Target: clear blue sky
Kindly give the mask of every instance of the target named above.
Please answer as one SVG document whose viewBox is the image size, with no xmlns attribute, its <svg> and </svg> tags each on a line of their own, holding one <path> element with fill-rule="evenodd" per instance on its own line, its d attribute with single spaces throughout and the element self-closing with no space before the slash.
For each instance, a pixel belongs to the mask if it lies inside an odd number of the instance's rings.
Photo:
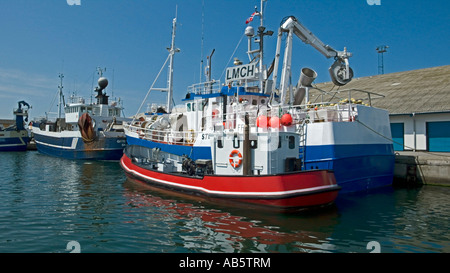
<svg viewBox="0 0 450 273">
<path fill-rule="evenodd" d="M 200 63 L 202 52 L 202 2 L 204 2 L 203 55 L 206 63 L 206 57 L 214 48 L 212 75 L 218 80 L 231 57 L 238 57 L 247 61 L 245 37 L 234 56 L 231 56 L 243 33 L 246 26 L 245 21 L 259 4 L 258 0 L 81 0 L 81 6 L 69 6 L 66 0 L 1 0 L 0 8 L 0 118 L 13 118 L 12 110 L 21 99 L 32 105 L 31 117 L 43 116 L 49 110 L 56 111 L 56 106 L 50 107 L 59 85 L 58 73 L 64 73 L 64 90 L 66 98 L 73 92 L 86 97 L 93 95 L 93 78 L 97 67 L 106 67 L 105 76 L 109 78 L 108 94 L 123 98 L 126 115 L 134 115 L 167 56 L 166 48 L 170 45 L 172 20 L 178 5 L 178 23 L 176 45 L 182 51 L 175 56 L 174 87 L 174 99 L 178 104 L 184 96 L 187 86 L 200 81 Z M 450 64 L 450 0 L 381 0 L 381 5 L 368 5 L 367 0 L 269 0 L 266 5 L 265 22 L 267 29 L 276 32 L 282 18 L 289 15 L 294 15 L 325 43 L 339 50 L 345 46 L 354 56 L 349 60 L 357 78 L 378 74 L 378 56 L 375 48 L 379 45 L 389 45 L 388 52 L 384 55 L 385 73 L 404 71 Z M 311 67 L 319 73 L 316 82 L 329 81 L 328 68 L 333 62 L 296 38 L 294 42 L 293 75 L 296 82 L 301 67 Z M 276 34 L 266 39 L 266 64 L 274 58 Z M 164 102 L 164 97 L 156 91 L 149 101 Z M 163 74 L 156 87 L 165 86 L 166 74 Z M 256 28 L 260 18 L 255 17 L 252 25 Z"/>
</svg>

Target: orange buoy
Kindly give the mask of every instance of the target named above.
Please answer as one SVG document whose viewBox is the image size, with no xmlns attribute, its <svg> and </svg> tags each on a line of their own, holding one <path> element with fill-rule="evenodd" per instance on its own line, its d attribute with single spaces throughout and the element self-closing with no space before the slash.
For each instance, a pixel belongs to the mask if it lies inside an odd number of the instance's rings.
<svg viewBox="0 0 450 273">
<path fill-rule="evenodd" d="M 281 125 L 279 117 L 275 116 L 274 116 L 270 118 L 268 123 L 269 123 L 268 125 L 272 128 L 279 128 Z"/>
<path fill-rule="evenodd" d="M 263 128 L 267 128 L 268 122 L 268 118 L 266 116 L 262 115 L 260 117 L 259 115 L 256 121 L 257 128 L 258 127 Z"/>
<path fill-rule="evenodd" d="M 292 116 L 289 114 L 288 113 L 284 114 L 281 118 L 281 124 L 285 126 L 291 126 L 293 121 Z"/>
</svg>

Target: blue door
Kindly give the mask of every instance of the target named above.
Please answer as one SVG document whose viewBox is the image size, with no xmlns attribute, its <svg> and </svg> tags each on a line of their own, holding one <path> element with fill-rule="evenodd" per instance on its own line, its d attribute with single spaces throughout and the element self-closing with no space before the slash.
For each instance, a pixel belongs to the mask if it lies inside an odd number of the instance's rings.
<svg viewBox="0 0 450 273">
<path fill-rule="evenodd" d="M 391 132 L 393 141 L 393 145 L 394 151 L 403 151 L 404 149 L 404 123 L 392 123 L 390 124 L 391 128 Z"/>
<path fill-rule="evenodd" d="M 427 122 L 427 137 L 428 151 L 437 152 L 450 152 L 450 121 L 446 121 L 444 122 Z"/>
</svg>

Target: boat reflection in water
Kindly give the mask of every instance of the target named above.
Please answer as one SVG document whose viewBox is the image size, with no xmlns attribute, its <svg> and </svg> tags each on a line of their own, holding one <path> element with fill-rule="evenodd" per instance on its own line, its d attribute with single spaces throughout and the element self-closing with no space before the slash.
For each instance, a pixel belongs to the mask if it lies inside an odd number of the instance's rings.
<svg viewBox="0 0 450 273">
<path fill-rule="evenodd" d="M 322 252 L 332 252 L 334 247 L 326 242 L 333 230 L 328 227 L 334 226 L 338 213 L 333 205 L 313 212 L 309 209 L 298 213 L 290 214 L 267 210 L 262 207 L 256 209 L 247 204 L 228 202 L 222 202 L 218 204 L 218 200 L 200 196 L 196 196 L 170 191 L 152 186 L 127 178 L 123 186 L 127 189 L 125 193 L 128 200 L 128 206 L 152 210 L 156 208 L 160 210 L 157 221 L 165 221 L 167 225 L 166 233 L 174 229 L 173 239 L 180 248 L 175 252 L 186 252 L 186 248 L 196 252 Z M 152 221 L 156 220 L 152 217 L 141 221 Z M 315 221 L 310 221 L 312 216 Z"/>
</svg>

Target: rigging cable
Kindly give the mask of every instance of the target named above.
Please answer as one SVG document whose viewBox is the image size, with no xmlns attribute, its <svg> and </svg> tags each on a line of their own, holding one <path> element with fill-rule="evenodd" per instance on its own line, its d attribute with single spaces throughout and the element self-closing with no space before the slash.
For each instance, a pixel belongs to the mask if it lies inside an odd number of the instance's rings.
<svg viewBox="0 0 450 273">
<path fill-rule="evenodd" d="M 146 101 L 149 94 L 153 88 L 155 84 L 161 73 L 165 67 L 170 57 L 170 53 L 169 55 L 166 59 L 166 60 L 160 70 L 151 86 L 148 91 L 145 97 L 137 111 L 135 116 L 133 117 L 132 124 L 140 111 L 143 105 Z"/>
<path fill-rule="evenodd" d="M 246 34 L 243 34 L 240 39 L 230 58 L 225 66 L 225 67 L 219 79 L 222 79 L 223 76 L 228 66 L 228 65 L 233 57 L 240 44 L 242 41 L 242 40 L 245 35 Z"/>
</svg>

